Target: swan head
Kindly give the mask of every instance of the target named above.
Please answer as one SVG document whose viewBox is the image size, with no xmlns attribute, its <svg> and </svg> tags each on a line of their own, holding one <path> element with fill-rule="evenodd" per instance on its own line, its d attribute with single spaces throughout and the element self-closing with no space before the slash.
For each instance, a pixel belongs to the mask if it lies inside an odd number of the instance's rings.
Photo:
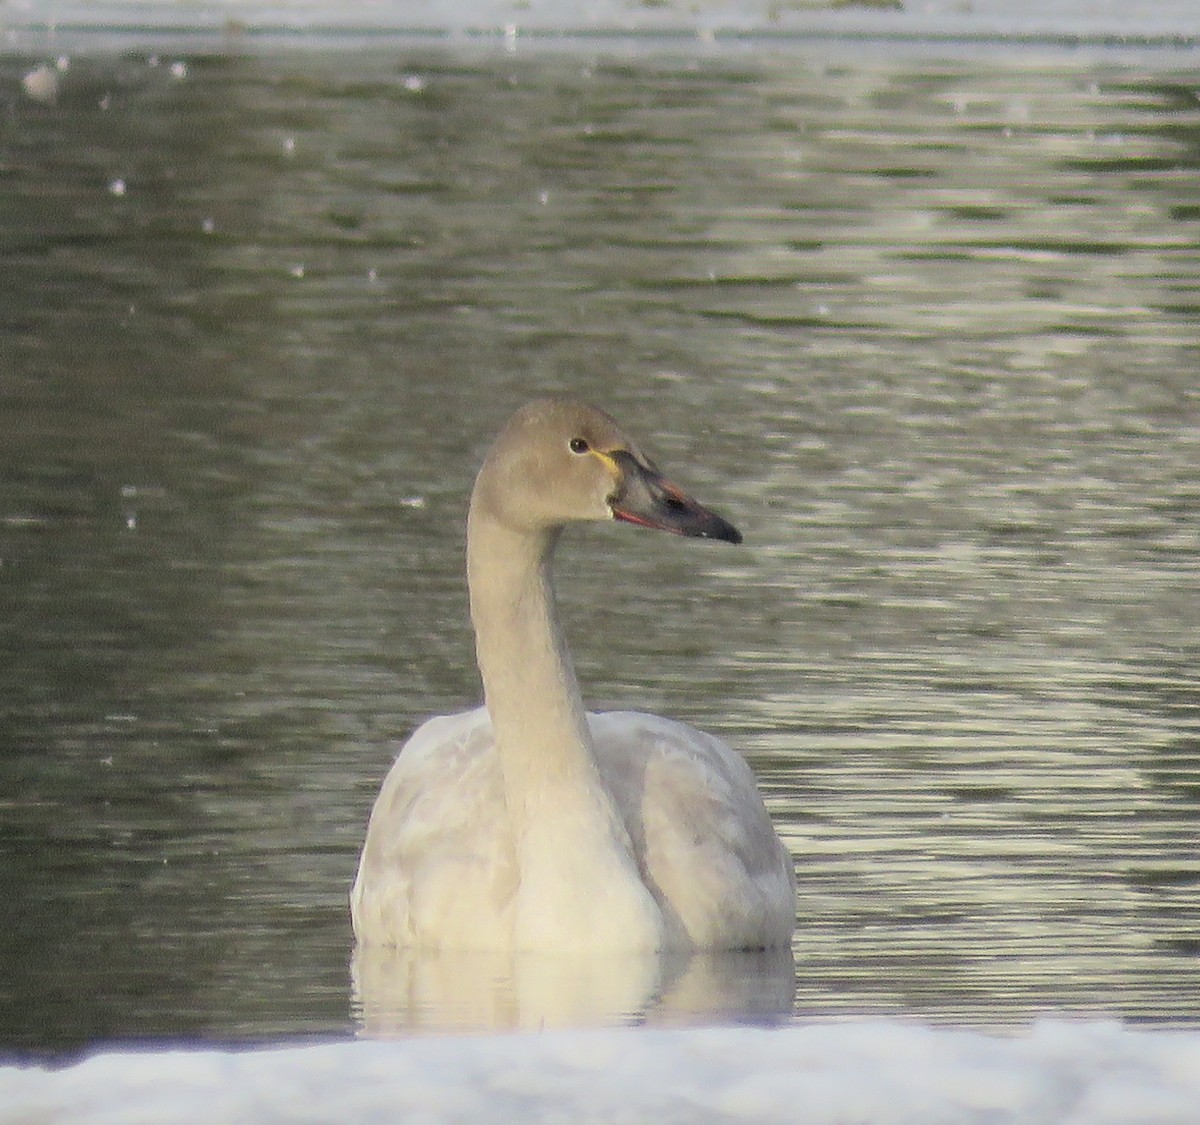
<svg viewBox="0 0 1200 1125">
<path fill-rule="evenodd" d="M 573 522 L 616 519 L 685 536 L 741 543 L 741 534 L 731 523 L 703 506 L 665 477 L 607 413 L 585 404 L 565 399 L 543 399 L 528 404 L 515 414 L 494 443 L 477 477 L 471 506 L 512 529 L 534 533 L 552 533 Z"/>
</svg>

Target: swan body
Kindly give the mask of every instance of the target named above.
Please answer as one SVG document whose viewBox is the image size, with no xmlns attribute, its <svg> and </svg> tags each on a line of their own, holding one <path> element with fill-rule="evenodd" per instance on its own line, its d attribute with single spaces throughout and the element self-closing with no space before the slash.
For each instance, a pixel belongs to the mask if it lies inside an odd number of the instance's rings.
<svg viewBox="0 0 1200 1125">
<path fill-rule="evenodd" d="M 556 613 L 549 565 L 560 531 L 570 521 L 613 518 L 692 536 L 741 541 L 736 529 L 665 480 L 606 414 L 584 405 L 553 398 L 525 406 L 501 433 L 476 478 L 468 520 L 468 583 L 486 706 L 461 714 L 432 718 L 414 732 L 387 775 L 373 809 L 350 901 L 355 933 L 359 943 L 421 948 L 572 952 L 624 950 L 773 948 L 788 944 L 794 927 L 794 871 L 743 759 L 719 739 L 672 720 L 633 712 L 586 714 Z"/>
</svg>

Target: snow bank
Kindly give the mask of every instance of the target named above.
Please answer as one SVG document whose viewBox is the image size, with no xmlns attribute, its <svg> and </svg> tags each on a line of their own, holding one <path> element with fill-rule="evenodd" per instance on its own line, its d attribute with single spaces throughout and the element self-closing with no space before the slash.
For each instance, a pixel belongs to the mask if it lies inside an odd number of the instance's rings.
<svg viewBox="0 0 1200 1125">
<path fill-rule="evenodd" d="M 1134 1031 L 1115 1023 L 1044 1020 L 1011 1037 L 882 1021 L 813 1024 L 777 1029 L 602 1030 L 476 1037 L 441 1037 L 239 1050 L 187 1049 L 106 1052 L 64 1069 L 0 1067 L 0 1124 L 167 1125 L 180 1122 L 233 1123 L 365 1122 L 640 1122 L 871 1123 L 1077 1123 L 1087 1125 L 1200 1122 L 1200 1031 Z"/>
<path fill-rule="evenodd" d="M 365 29 L 460 31 L 470 29 L 570 32 L 691 30 L 709 34 L 723 30 L 774 35 L 796 32 L 913 37 L 1110 37 L 1119 40 L 1176 36 L 1193 42 L 1198 31 L 1195 0 L 929 0 L 341 0 L 333 5 L 326 0 L 10 0 L 0 5 L 11 28 L 56 26 L 72 29 L 220 27 L 230 21 L 243 28 L 319 30 L 338 26 Z"/>
</svg>

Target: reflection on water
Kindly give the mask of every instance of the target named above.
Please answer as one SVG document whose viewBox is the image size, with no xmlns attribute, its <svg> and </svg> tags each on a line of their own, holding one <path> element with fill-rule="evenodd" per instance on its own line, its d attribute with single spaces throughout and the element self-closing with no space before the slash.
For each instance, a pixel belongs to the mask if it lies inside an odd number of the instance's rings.
<svg viewBox="0 0 1200 1125">
<path fill-rule="evenodd" d="M 633 1023 L 649 1025 L 750 1022 L 757 1024 L 778 1022 L 792 1013 L 795 964 L 790 950 L 696 954 L 633 953 L 591 956 L 400 951 L 376 947 L 358 947 L 352 965 L 356 1017 L 363 1034 L 370 1036 L 406 1034 L 421 1030 L 524 1030 Z"/>
<path fill-rule="evenodd" d="M 0 58 L 0 252 L 3 256 L 0 500 L 0 1043 L 39 1049 L 112 1036 L 253 1036 L 350 1030 L 348 889 L 371 802 L 399 738 L 424 717 L 476 701 L 461 565 L 462 512 L 474 465 L 499 421 L 531 394 L 561 388 L 603 403 L 748 534 L 745 548 L 721 552 L 613 527 L 576 534 L 561 552 L 562 592 L 589 705 L 659 711 L 723 733 L 751 757 L 800 872 L 795 998 L 802 1016 L 869 1011 L 993 1023 L 1053 1007 L 1180 1022 L 1199 1011 L 1200 603 L 1197 586 L 1200 75 L 1186 55 L 1138 59 L 713 57 L 677 60 L 459 55 L 383 47 L 369 53 L 193 54 L 73 57 L 52 104 L 23 97 L 20 78 L 43 59 Z M 655 967 L 603 999 L 634 1019 L 709 989 Z M 397 1008 L 360 975 L 363 1019 L 391 1024 Z M 696 1011 L 779 1010 L 752 998 Z M 435 987 L 437 965 L 397 987 Z"/>
</svg>

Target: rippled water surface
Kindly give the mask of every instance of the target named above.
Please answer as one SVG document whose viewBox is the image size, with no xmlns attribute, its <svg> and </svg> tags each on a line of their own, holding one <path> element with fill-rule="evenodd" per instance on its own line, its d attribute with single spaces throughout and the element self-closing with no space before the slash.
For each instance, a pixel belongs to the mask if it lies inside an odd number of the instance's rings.
<svg viewBox="0 0 1200 1125">
<path fill-rule="evenodd" d="M 187 54 L 73 55 L 51 102 L 25 96 L 20 79 L 44 59 L 0 57 L 0 919 L 0 1047 L 22 1050 L 174 1034 L 227 1038 L 349 1032 L 371 1004 L 351 1005 L 347 892 L 371 800 L 399 739 L 426 715 L 474 704 L 477 694 L 461 577 L 462 518 L 474 466 L 505 414 L 532 394 L 561 389 L 602 403 L 647 441 L 660 461 L 746 532 L 741 549 L 603 527 L 570 535 L 560 554 L 560 589 L 589 703 L 661 711 L 722 733 L 750 757 L 799 870 L 794 1009 L 802 1017 L 869 1012 L 993 1024 L 1056 1009 L 1177 1023 L 1200 1017 L 1200 391 L 1200 63 L 1186 53 L 1109 58 L 1018 51 L 947 60 L 875 50 L 663 58 L 393 47 L 278 53 L 217 45 Z"/>
</svg>

